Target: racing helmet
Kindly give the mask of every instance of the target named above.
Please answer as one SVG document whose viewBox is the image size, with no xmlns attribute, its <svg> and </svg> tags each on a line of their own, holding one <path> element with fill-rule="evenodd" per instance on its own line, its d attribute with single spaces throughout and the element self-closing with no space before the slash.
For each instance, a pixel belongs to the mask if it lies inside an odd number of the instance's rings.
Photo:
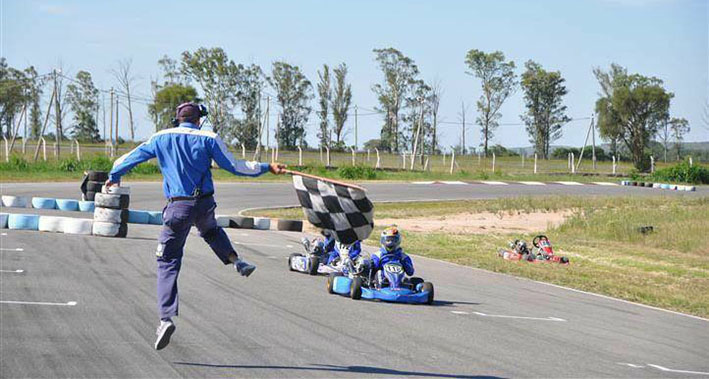
<svg viewBox="0 0 709 379">
<path fill-rule="evenodd" d="M 380 237 L 380 244 L 385 248 L 387 252 L 392 252 L 400 246 L 402 237 L 398 230 L 397 226 L 390 226 L 383 230 Z"/>
</svg>

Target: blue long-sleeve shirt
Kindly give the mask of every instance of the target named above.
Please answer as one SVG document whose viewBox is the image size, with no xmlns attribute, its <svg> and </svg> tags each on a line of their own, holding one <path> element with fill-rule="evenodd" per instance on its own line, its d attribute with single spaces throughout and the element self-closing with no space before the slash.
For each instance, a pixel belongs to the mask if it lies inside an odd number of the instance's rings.
<svg viewBox="0 0 709 379">
<path fill-rule="evenodd" d="M 381 269 L 386 263 L 391 262 L 397 262 L 401 264 L 406 274 L 410 276 L 414 275 L 414 268 L 413 263 L 410 257 L 399 247 L 392 252 L 388 252 L 385 248 L 380 248 L 379 254 L 372 254 L 372 269 Z"/>
<path fill-rule="evenodd" d="M 269 164 L 235 159 L 222 140 L 213 132 L 199 129 L 197 125 L 190 123 L 181 123 L 178 127 L 162 130 L 152 135 L 148 140 L 115 161 L 109 176 L 111 182 L 118 183 L 121 177 L 137 165 L 152 158 L 156 158 L 164 179 L 163 184 L 164 193 L 167 198 L 192 196 L 195 189 L 199 187 L 202 194 L 214 192 L 214 188 L 210 168 L 213 159 L 219 167 L 228 171 L 235 175 L 248 176 L 259 176 L 269 171 Z"/>
</svg>

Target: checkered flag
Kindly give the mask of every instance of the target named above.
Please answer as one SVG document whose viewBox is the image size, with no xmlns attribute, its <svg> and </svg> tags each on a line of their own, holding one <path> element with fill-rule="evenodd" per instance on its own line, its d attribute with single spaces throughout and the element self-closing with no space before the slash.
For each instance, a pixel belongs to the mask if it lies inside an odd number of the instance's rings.
<svg viewBox="0 0 709 379">
<path fill-rule="evenodd" d="M 319 179 L 297 175 L 293 175 L 293 181 L 299 201 L 309 222 L 317 227 L 334 232 L 337 241 L 347 244 L 360 240 L 364 240 L 371 234 L 373 227 L 373 205 L 366 195 L 364 190 L 358 187 L 348 186 Z"/>
</svg>

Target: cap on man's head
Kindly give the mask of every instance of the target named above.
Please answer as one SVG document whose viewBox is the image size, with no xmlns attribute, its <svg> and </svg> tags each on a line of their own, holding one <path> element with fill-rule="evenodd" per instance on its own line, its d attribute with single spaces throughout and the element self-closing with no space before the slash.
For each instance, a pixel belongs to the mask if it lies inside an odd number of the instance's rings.
<svg viewBox="0 0 709 379">
<path fill-rule="evenodd" d="M 201 112 L 198 105 L 191 102 L 181 104 L 177 108 L 177 118 L 179 122 L 190 122 L 195 123 L 199 122 Z"/>
</svg>

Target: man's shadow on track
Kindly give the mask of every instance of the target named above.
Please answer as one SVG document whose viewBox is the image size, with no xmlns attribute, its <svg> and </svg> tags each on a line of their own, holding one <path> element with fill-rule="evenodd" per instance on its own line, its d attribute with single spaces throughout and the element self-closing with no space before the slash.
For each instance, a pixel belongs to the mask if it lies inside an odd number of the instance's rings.
<svg viewBox="0 0 709 379">
<path fill-rule="evenodd" d="M 265 365 L 227 365 L 199 363 L 181 362 L 172 362 L 178 365 L 218 368 L 251 369 L 288 370 L 316 371 L 367 374 L 416 377 L 453 378 L 478 379 L 487 378 L 495 379 L 500 377 L 494 376 L 480 375 L 445 374 L 400 370 L 367 366 L 344 366 L 320 364 L 313 364 L 309 366 L 279 366 L 275 365 L 271 366 Z"/>
</svg>

